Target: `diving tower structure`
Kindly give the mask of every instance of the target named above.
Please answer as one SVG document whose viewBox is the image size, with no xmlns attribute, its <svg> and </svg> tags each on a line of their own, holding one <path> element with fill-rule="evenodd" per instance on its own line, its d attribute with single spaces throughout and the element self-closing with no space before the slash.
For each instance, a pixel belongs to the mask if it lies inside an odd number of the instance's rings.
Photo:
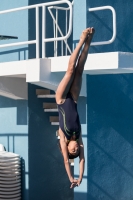
<svg viewBox="0 0 133 200">
<path fill-rule="evenodd" d="M 67 41 L 70 36 L 72 32 L 72 20 L 73 16 L 72 9 L 72 3 L 67 0 L 63 0 L 61 1 L 57 1 L 39 4 L 16 8 L 8 10 L 0 11 L 0 15 L 17 12 L 21 12 L 23 10 L 28 10 L 35 9 L 35 40 L 30 40 L 18 42 L 11 43 L 11 41 L 6 41 L 6 44 L 0 44 L 0 50 L 7 48 L 11 48 L 17 46 L 29 45 L 34 44 L 36 50 L 36 54 L 35 58 L 31 59 L 19 60 L 4 62 L 0 62 L 0 76 L 9 77 L 16 77 L 25 79 L 26 82 L 50 89 L 55 91 L 65 72 L 66 72 L 69 59 L 71 53 L 71 49 L 68 44 Z M 88 54 L 87 60 L 85 66 L 83 76 L 83 84 L 80 96 L 86 96 L 86 74 L 94 75 L 105 74 L 133 73 L 133 53 L 123 52 L 108 52 L 104 53 L 100 53 Z M 111 44 L 115 40 L 116 36 L 116 16 L 114 8 L 110 6 L 102 6 L 104 7 L 90 8 L 89 10 L 90 12 L 100 10 L 104 10 L 108 9 L 112 11 L 113 30 L 113 34 L 111 39 L 107 41 L 97 42 L 92 42 L 91 45 L 93 46 L 98 45 L 102 45 Z M 48 11 L 53 21 L 53 38 L 46 38 L 46 10 Z M 50 42 L 54 42 L 54 57 L 46 57 L 46 43 Z M 59 20 L 59 12 L 60 10 L 65 12 L 65 34 L 61 29 L 58 22 Z M 40 34 L 39 13 L 42 8 L 42 31 Z M 61 54 L 62 55 L 58 56 L 58 40 L 61 44 Z M 42 54 L 40 57 L 40 48 Z"/>
</svg>

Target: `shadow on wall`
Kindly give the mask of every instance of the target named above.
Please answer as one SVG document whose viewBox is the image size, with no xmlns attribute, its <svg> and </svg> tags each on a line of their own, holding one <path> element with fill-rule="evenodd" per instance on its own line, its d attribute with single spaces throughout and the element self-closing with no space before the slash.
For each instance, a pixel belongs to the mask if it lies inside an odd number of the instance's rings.
<svg viewBox="0 0 133 200">
<path fill-rule="evenodd" d="M 119 75 L 107 75 L 91 76 L 87 76 L 88 111 L 87 119 L 88 121 L 88 164 L 88 200 L 98 200 L 102 199 L 111 200 L 109 199 L 116 200 L 120 199 L 124 200 L 126 199 L 128 200 L 133 199 L 133 192 L 132 188 L 133 182 L 133 175 L 132 171 L 133 161 L 133 133 L 133 125 L 132 121 L 133 117 L 133 74 L 123 74 Z"/>
</svg>

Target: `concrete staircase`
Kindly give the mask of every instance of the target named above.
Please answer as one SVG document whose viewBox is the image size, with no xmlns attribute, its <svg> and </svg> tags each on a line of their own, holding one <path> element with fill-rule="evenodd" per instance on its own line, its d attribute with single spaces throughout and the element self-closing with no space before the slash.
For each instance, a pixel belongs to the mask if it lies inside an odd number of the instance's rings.
<svg viewBox="0 0 133 200">
<path fill-rule="evenodd" d="M 52 113 L 51 116 L 49 118 L 49 123 L 50 121 L 51 125 L 59 126 L 59 119 L 57 105 L 55 101 L 54 103 L 48 102 L 44 102 L 42 108 L 43 106 L 44 112 L 56 113 L 57 116 L 52 116 Z M 44 98 L 44 100 L 47 99 L 51 99 L 51 98 L 55 99 L 55 94 L 51 94 L 50 91 L 51 90 L 43 89 L 36 89 L 36 92 L 37 98 Z M 74 159 L 70 159 L 69 161 L 71 166 L 74 166 Z M 57 129 L 56 134 L 57 139 L 60 139 L 59 132 Z"/>
</svg>

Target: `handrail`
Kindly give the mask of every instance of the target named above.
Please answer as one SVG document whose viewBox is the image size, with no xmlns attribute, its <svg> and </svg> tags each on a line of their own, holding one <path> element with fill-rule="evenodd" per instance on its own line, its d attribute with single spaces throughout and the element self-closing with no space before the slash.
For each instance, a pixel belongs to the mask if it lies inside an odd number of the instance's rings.
<svg viewBox="0 0 133 200">
<path fill-rule="evenodd" d="M 28 44 L 36 44 L 36 58 L 39 58 L 39 7 L 42 7 L 42 43 L 44 44 L 45 42 L 58 41 L 67 39 L 70 35 L 72 30 L 72 3 L 67 0 L 64 0 L 60 1 L 55 1 L 51 2 L 43 3 L 27 6 L 22 7 L 18 8 L 11 9 L 2 11 L 0 11 L 0 14 L 4 14 L 14 12 L 23 10 L 27 10 L 35 8 L 36 10 L 36 39 L 34 40 L 27 41 L 21 42 L 17 42 L 8 44 L 4 44 L 0 45 L 0 48 L 4 48 L 7 47 L 23 45 Z M 68 4 L 70 12 L 69 19 L 69 27 L 68 31 L 66 35 L 62 37 L 52 38 L 45 38 L 46 25 L 45 27 L 44 25 L 46 19 L 45 10 L 45 9 L 47 6 L 51 6 L 60 4 L 64 4 L 64 3 Z M 45 45 L 42 46 L 44 46 L 43 50 L 43 54 L 45 50 Z"/>
<path fill-rule="evenodd" d="M 111 39 L 107 41 L 97 42 L 93 42 L 92 41 L 91 46 L 99 45 L 103 45 L 110 44 L 115 40 L 116 36 L 116 14 L 115 9 L 111 6 L 104 6 L 100 7 L 90 8 L 87 10 L 91 11 L 89 12 L 96 11 L 108 9 L 112 11 L 113 19 L 113 34 Z"/>
<path fill-rule="evenodd" d="M 66 36 L 56 38 L 56 41 L 64 40 L 68 38 L 70 36 L 72 29 L 72 5 L 69 1 L 65 0 L 61 0 L 63 1 L 59 1 L 58 3 L 59 4 L 59 2 L 62 2 L 67 3 L 69 6 L 70 13 L 69 22 L 69 27 L 68 32 Z M 55 40 L 55 38 L 44 38 L 44 40 L 42 41 L 46 42 L 50 42 Z M 57 2 L 56 3 L 57 5 Z"/>
<path fill-rule="evenodd" d="M 54 26 L 54 36 L 58 37 L 57 36 L 57 31 L 59 31 L 59 32 L 62 37 L 64 36 L 58 24 L 58 10 L 65 10 L 66 12 L 66 24 L 65 31 L 67 35 L 67 14 L 69 10 L 69 8 L 56 6 L 51 6 L 49 7 L 48 8 L 49 12 L 53 20 Z M 64 41 L 64 42 L 66 46 L 66 56 L 67 54 L 67 49 L 71 55 L 71 53 L 72 53 L 70 48 L 68 44 L 67 45 L 67 40 L 66 40 L 62 40 L 61 43 L 61 53 L 62 51 L 61 55 L 63 55 L 63 41 Z M 57 56 L 57 41 L 54 41 L 54 55 Z M 51 10 L 51 9 L 55 9 L 56 11 L 56 19 L 54 16 Z M 56 25 L 56 29 L 55 31 L 55 27 Z"/>
</svg>

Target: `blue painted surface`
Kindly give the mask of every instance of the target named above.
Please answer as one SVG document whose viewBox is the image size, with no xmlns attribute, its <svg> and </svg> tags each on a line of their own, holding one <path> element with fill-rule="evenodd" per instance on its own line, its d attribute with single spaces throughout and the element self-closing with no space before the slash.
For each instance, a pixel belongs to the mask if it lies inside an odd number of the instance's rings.
<svg viewBox="0 0 133 200">
<path fill-rule="evenodd" d="M 28 39 L 28 10 L 24 10 L 22 11 L 14 12 L 6 14 L 0 14 L 0 22 L 1 26 L 0 35 L 18 36 L 18 39 L 0 40 L 0 45 L 2 44 L 6 44 L 18 42 L 27 41 Z M 7 62 L 12 61 L 23 60 L 28 59 L 28 45 L 24 45 L 20 46 L 17 46 L 4 48 L 0 48 L 0 62 Z M 3 1 L 2 1 L 0 5 L 0 11 L 7 10 L 9 9 L 22 7 L 28 5 L 28 0 L 19 1 L 15 0 L 14 1 L 8 0 L 10 1 L 7 0 Z"/>
<path fill-rule="evenodd" d="M 116 13 L 117 27 L 117 35 L 116 39 L 112 44 L 99 46 L 91 47 L 91 52 L 93 53 L 108 52 L 120 51 L 127 52 L 133 52 L 133 33 L 132 28 L 133 30 L 132 23 L 133 14 L 132 9 L 133 11 L 133 5 L 132 0 L 127 1 L 121 0 L 114 1 L 110 0 L 105 0 L 97 1 L 95 0 L 91 1 L 87 0 L 87 6 L 86 10 L 87 14 L 87 26 L 94 26 L 96 30 L 94 40 L 92 41 L 100 41 L 107 40 L 111 39 L 112 35 L 112 14 L 110 10 L 99 11 L 91 12 L 88 11 L 88 8 L 110 5 L 111 6 L 115 9 Z"/>
<path fill-rule="evenodd" d="M 74 199 L 76 200 L 80 200 L 82 199 L 87 200 L 87 189 L 88 191 L 87 184 L 87 167 L 88 163 L 87 158 L 88 153 L 87 150 L 87 114 L 86 109 L 87 111 L 87 106 L 86 97 L 80 97 L 78 101 L 78 110 L 81 124 L 82 132 L 82 137 L 84 145 L 85 161 L 85 168 L 84 175 L 82 180 L 82 184 L 78 187 L 77 186 L 74 190 Z M 76 158 L 74 161 L 74 174 L 75 178 L 79 178 L 79 158 Z"/>
<path fill-rule="evenodd" d="M 120 75 L 109 75 L 87 76 L 87 124 L 88 144 L 87 148 L 88 154 L 88 164 L 87 168 L 88 172 L 87 184 L 88 192 L 87 196 L 89 200 L 119 200 L 117 199 L 125 200 L 129 200 L 133 199 L 132 184 L 133 186 L 133 176 L 132 172 L 133 162 L 132 163 L 133 158 L 132 154 L 133 150 L 132 122 L 133 114 L 132 110 L 133 76 L 132 74 L 122 74 Z M 99 1 L 93 0 L 95 1 L 87 1 L 87 10 L 90 7 L 95 7 L 109 5 L 113 6 L 116 11 L 117 21 L 117 35 L 116 39 L 112 44 L 92 47 L 90 49 L 90 53 L 111 52 L 116 51 L 133 52 L 133 36 L 132 25 L 133 5 L 131 0 L 127 2 L 118 0 L 118 1 L 105 0 Z M 112 34 L 112 16 L 111 11 L 100 11 L 92 13 L 87 12 L 87 26 L 94 26 L 96 30 L 95 36 L 93 41 L 101 41 L 110 39 Z"/>
<path fill-rule="evenodd" d="M 132 121 L 133 117 L 133 102 L 132 104 L 133 96 L 133 74 L 128 75 L 124 74 L 122 75 L 111 75 L 89 76 L 87 81 L 88 87 L 88 108 L 87 112 L 88 120 L 88 164 L 89 162 L 88 171 L 88 199 L 92 200 L 93 199 L 97 200 L 102 199 L 110 200 L 111 199 L 115 200 L 120 199 L 125 200 L 125 199 L 129 200 L 133 199 L 133 192 L 132 188 L 133 182 L 133 175 L 132 171 L 133 163 L 133 137 L 132 133 L 133 127 Z"/>
<path fill-rule="evenodd" d="M 15 153 L 20 155 L 22 159 L 23 163 L 22 174 L 22 196 L 24 200 L 28 200 L 28 193 L 29 185 L 28 181 L 29 177 L 28 156 L 28 127 L 27 120 L 24 119 L 28 119 L 28 115 L 27 117 L 28 112 L 24 112 L 27 111 L 28 107 L 27 106 L 27 100 L 23 100 L 23 104 L 21 100 L 12 100 L 12 99 L 0 96 L 0 143 L 4 145 L 5 146 L 7 151 Z M 18 111 L 18 107 L 20 111 L 21 109 L 21 112 Z M 24 122 L 22 123 L 20 125 L 20 122 Z"/>
</svg>

